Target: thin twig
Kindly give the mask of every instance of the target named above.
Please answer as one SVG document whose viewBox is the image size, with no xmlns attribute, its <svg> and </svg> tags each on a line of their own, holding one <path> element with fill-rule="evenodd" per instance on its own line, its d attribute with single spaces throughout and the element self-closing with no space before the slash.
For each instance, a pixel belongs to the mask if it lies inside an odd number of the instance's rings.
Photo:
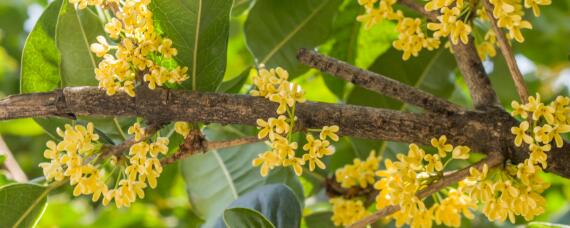
<svg viewBox="0 0 570 228">
<path fill-rule="evenodd" d="M 11 176 L 12 179 L 18 182 L 27 182 L 28 178 L 15 159 L 11 151 L 6 144 L 1 135 L 0 136 L 0 155 L 4 155 L 6 159 L 4 162 L 4 166 Z"/>
<path fill-rule="evenodd" d="M 491 22 L 492 28 L 496 35 L 499 46 L 500 49 L 506 62 L 512 78 L 516 87 L 517 91 L 522 103 L 526 103 L 528 98 L 528 90 L 525 84 L 523 76 L 516 62 L 511 46 L 508 41 L 503 31 L 498 27 L 498 23 L 497 19 L 493 16 L 493 6 L 488 0 L 484 0 L 483 3 L 488 16 Z"/>
<path fill-rule="evenodd" d="M 337 59 L 320 54 L 312 50 L 300 49 L 298 53 L 297 58 L 302 64 L 319 69 L 320 71 L 328 73 L 339 78 L 353 83 L 357 85 L 380 94 L 392 97 L 400 101 L 417 106 L 436 113 L 458 113 L 464 111 L 461 107 L 448 101 L 435 96 L 419 89 L 387 77 L 370 71 L 364 70 Z"/>
<path fill-rule="evenodd" d="M 203 151 L 192 151 L 188 150 L 184 151 L 180 150 L 180 151 L 167 158 L 161 160 L 162 165 L 171 164 L 175 162 L 186 158 L 197 152 L 207 151 L 227 148 L 260 142 L 260 140 L 256 137 L 243 137 L 245 138 L 231 139 L 233 140 L 218 141 L 208 142 L 206 143 L 207 147 L 199 150 Z"/>
<path fill-rule="evenodd" d="M 154 123 L 149 125 L 149 126 L 145 128 L 145 134 L 141 140 L 137 141 L 132 138 L 128 139 L 117 145 L 104 148 L 101 152 L 101 156 L 104 158 L 110 156 L 116 156 L 127 151 L 132 146 L 137 143 L 141 142 L 147 139 L 153 135 L 165 125 L 161 124 L 156 124 Z"/>
<path fill-rule="evenodd" d="M 424 189 L 418 192 L 416 195 L 418 198 L 423 199 L 437 192 L 446 187 L 456 183 L 466 178 L 469 174 L 469 168 L 474 167 L 477 169 L 481 169 L 486 164 L 490 168 L 492 168 L 499 165 L 503 163 L 504 157 L 499 153 L 491 153 L 488 157 L 473 165 L 463 169 L 457 171 L 443 177 L 438 181 Z M 378 211 L 371 215 L 349 226 L 349 228 L 361 228 L 373 223 L 386 216 L 388 216 L 400 210 L 400 205 L 392 205 Z"/>
</svg>

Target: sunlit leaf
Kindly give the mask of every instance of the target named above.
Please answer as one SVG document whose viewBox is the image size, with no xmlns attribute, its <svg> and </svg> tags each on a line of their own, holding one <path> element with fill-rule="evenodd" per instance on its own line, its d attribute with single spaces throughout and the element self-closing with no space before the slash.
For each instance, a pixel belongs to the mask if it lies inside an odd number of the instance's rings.
<svg viewBox="0 0 570 228">
<path fill-rule="evenodd" d="M 37 223 L 43 212 L 47 201 L 46 199 L 50 189 L 42 186 L 31 184 L 21 183 L 17 183 L 0 187 L 0 227 L 32 227 Z"/>
<path fill-rule="evenodd" d="M 232 7 L 232 0 L 181 0 L 177 1 L 165 0 L 155 0 L 151 2 L 151 9 L 153 12 L 154 18 L 160 25 L 166 36 L 173 41 L 173 45 L 178 51 L 178 55 L 174 58 L 183 66 L 188 67 L 190 79 L 184 82 L 184 88 L 189 89 L 203 91 L 214 91 L 222 81 L 226 67 L 226 60 L 229 26 L 230 11 Z"/>
</svg>

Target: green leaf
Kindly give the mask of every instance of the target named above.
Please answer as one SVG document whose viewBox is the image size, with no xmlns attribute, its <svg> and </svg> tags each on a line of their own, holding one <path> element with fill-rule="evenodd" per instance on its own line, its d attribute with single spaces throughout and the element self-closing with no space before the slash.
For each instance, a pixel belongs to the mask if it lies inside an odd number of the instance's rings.
<svg viewBox="0 0 570 228">
<path fill-rule="evenodd" d="M 0 155 L 0 166 L 3 165 L 6 160 L 6 156 L 1 154 Z"/>
<path fill-rule="evenodd" d="M 356 18 L 360 13 L 363 8 L 355 1 L 350 0 L 342 6 L 333 22 L 333 41 L 328 52 L 329 56 L 339 59 L 351 64 L 354 64 L 358 50 L 357 48 L 358 44 L 358 39 L 360 31 L 361 23 L 356 20 Z M 346 81 L 327 74 L 324 77 L 325 84 L 338 98 L 343 99 L 346 85 Z"/>
<path fill-rule="evenodd" d="M 95 78 L 95 70 L 97 66 L 97 58 L 90 50 L 90 45 L 96 42 L 96 37 L 100 35 L 104 35 L 104 31 L 99 17 L 88 8 L 81 10 L 76 10 L 74 5 L 65 0 L 60 11 L 58 22 L 56 28 L 56 43 L 61 55 L 60 71 L 62 82 L 62 87 L 75 86 L 97 85 L 97 81 Z"/>
<path fill-rule="evenodd" d="M 250 69 L 248 68 L 241 73 L 236 77 L 230 80 L 222 82 L 220 86 L 217 90 L 217 92 L 228 93 L 239 93 L 240 90 L 248 79 L 250 73 Z"/>
<path fill-rule="evenodd" d="M 182 65 L 189 68 L 189 74 L 191 78 L 183 84 L 185 88 L 202 91 L 215 91 L 223 79 L 226 66 L 226 59 L 229 28 L 229 22 L 230 12 L 233 0 L 180 0 L 176 1 L 168 0 L 154 0 L 151 4 L 151 9 L 153 12 L 155 21 L 159 23 L 166 36 L 173 41 L 173 46 L 178 49 L 178 54 L 175 59 Z"/>
<path fill-rule="evenodd" d="M 0 227 L 33 227 L 38 221 L 42 214 L 47 203 L 46 197 L 50 190 L 50 189 L 43 186 L 23 183 L 16 183 L 0 187 Z"/>
<path fill-rule="evenodd" d="M 267 150 L 267 145 L 262 142 L 219 150 L 210 151 L 203 154 L 194 155 L 181 162 L 181 168 L 182 174 L 186 183 L 186 189 L 194 211 L 206 220 L 206 226 L 211 226 L 221 215 L 223 211 L 228 205 L 241 196 L 259 187 L 269 183 L 283 183 L 291 186 L 291 188 L 296 189 L 297 197 L 295 201 L 303 201 L 303 195 L 298 178 L 295 176 L 291 176 L 288 170 L 277 169 L 272 171 L 267 178 L 262 177 L 259 172 L 259 168 L 251 166 L 251 162 L 258 154 Z M 230 126 L 222 127 L 211 123 L 204 131 L 209 141 L 227 140 L 239 138 L 251 135 L 255 135 L 256 131 L 255 127 L 236 127 Z"/>
<path fill-rule="evenodd" d="M 274 184 L 283 183 L 287 185 L 294 192 L 297 199 L 300 205 L 304 205 L 304 190 L 299 178 L 292 169 L 283 167 L 279 167 L 271 171 L 266 180 L 265 184 Z"/>
<path fill-rule="evenodd" d="M 247 208 L 233 208 L 225 210 L 223 218 L 225 224 L 228 228 L 237 227 L 235 228 L 244 227 L 269 228 L 274 228 L 275 226 L 266 218 L 262 214 L 257 211 Z"/>
<path fill-rule="evenodd" d="M 35 136 L 43 134 L 44 132 L 41 126 L 40 126 L 35 122 L 31 119 L 16 119 L 14 120 L 9 120 L 0 122 L 0 134 L 8 134 L 22 136 Z"/>
<path fill-rule="evenodd" d="M 59 73 L 60 55 L 55 42 L 56 30 L 56 26 L 60 9 L 63 0 L 58 0 L 51 3 L 40 17 L 38 21 L 28 37 L 23 50 L 22 64 L 20 84 L 21 88 L 21 93 L 46 92 L 59 88 L 61 82 L 61 78 Z"/>
<path fill-rule="evenodd" d="M 275 184 L 271 185 L 267 185 L 259 188 L 242 196 L 230 204 L 229 208 L 242 207 L 252 209 L 258 211 L 262 214 L 277 227 L 299 227 L 301 218 L 301 207 L 295 199 L 295 195 L 292 190 L 285 185 L 281 184 Z M 218 219 L 215 227 L 221 227 L 222 222 Z"/>
<path fill-rule="evenodd" d="M 259 63 L 263 63 L 271 67 L 275 67 L 280 66 L 289 71 L 291 76 L 298 76 L 307 70 L 308 68 L 301 65 L 296 59 L 298 49 L 303 48 L 313 48 L 323 43 L 326 39 L 331 30 L 331 26 L 332 20 L 337 10 L 340 1 L 336 0 L 259 0 L 253 7 L 249 13 L 245 26 L 245 33 L 247 45 L 252 53 L 257 59 Z"/>
<path fill-rule="evenodd" d="M 231 14 L 235 17 L 239 16 L 249 9 L 255 0 L 235 0 L 233 5 Z"/>
<path fill-rule="evenodd" d="M 307 228 L 331 228 L 336 227 L 332 221 L 331 219 L 332 215 L 332 212 L 328 211 L 325 211 L 321 212 L 316 212 L 309 215 L 304 218 Z"/>
</svg>

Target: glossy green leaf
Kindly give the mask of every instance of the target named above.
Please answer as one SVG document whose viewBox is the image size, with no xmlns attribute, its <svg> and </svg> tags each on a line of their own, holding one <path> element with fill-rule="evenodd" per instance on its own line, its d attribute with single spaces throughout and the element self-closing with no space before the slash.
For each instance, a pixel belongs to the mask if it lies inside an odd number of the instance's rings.
<svg viewBox="0 0 570 228">
<path fill-rule="evenodd" d="M 262 214 L 257 211 L 247 208 L 232 208 L 224 211 L 223 219 L 226 227 L 231 228 L 249 227 L 264 228 L 274 228 L 275 226 L 266 218 Z"/>
<path fill-rule="evenodd" d="M 41 216 L 46 205 L 47 200 L 46 199 L 49 192 L 49 188 L 33 184 L 17 183 L 0 187 L 0 227 L 33 227 L 37 222 Z"/>
<path fill-rule="evenodd" d="M 96 37 L 105 34 L 101 22 L 96 14 L 89 9 L 79 10 L 75 9 L 74 4 L 70 4 L 68 0 L 64 0 L 59 16 L 58 22 L 56 28 L 56 43 L 61 55 L 60 71 L 62 82 L 62 87 L 74 86 L 97 85 L 97 81 L 95 78 L 95 70 L 97 67 L 97 59 L 94 53 L 90 52 L 90 45 L 96 42 Z"/>
<path fill-rule="evenodd" d="M 250 69 L 248 68 L 241 73 L 236 77 L 230 80 L 222 82 L 217 90 L 218 92 L 227 93 L 239 93 L 240 90 L 246 82 L 250 74 Z"/>
<path fill-rule="evenodd" d="M 267 185 L 256 189 L 242 196 L 230 204 L 229 208 L 242 207 L 252 209 L 257 211 L 264 215 L 269 221 L 277 227 L 299 227 L 301 218 L 301 207 L 295 199 L 295 195 L 291 189 L 285 185 L 281 184 L 275 184 L 271 185 Z M 219 218 L 216 224 L 216 228 L 223 227 L 221 220 Z"/>
<path fill-rule="evenodd" d="M 296 196 L 295 202 L 303 202 L 303 194 L 298 178 L 286 169 L 277 169 L 270 172 L 269 176 L 265 178 L 260 175 L 259 168 L 251 166 L 251 162 L 258 154 L 267 150 L 265 143 L 262 142 L 214 151 L 210 151 L 204 154 L 194 155 L 181 162 L 181 169 L 186 185 L 186 189 L 194 210 L 197 214 L 205 219 L 207 225 L 211 226 L 215 220 L 219 218 L 228 205 L 241 196 L 257 188 L 266 184 L 277 183 L 283 183 L 288 185 L 295 190 L 294 196 Z M 256 134 L 256 129 L 252 127 L 240 127 L 212 125 L 211 123 L 204 131 L 208 140 L 213 141 L 234 139 Z"/>
<path fill-rule="evenodd" d="M 293 77 L 298 76 L 308 69 L 300 64 L 296 59 L 297 52 L 301 48 L 314 48 L 326 41 L 327 37 L 331 30 L 331 24 L 337 10 L 340 1 L 336 0 L 259 0 L 251 9 L 245 25 L 245 33 L 247 45 L 252 53 L 257 59 L 259 63 L 263 63 L 271 67 L 275 67 L 280 66 L 288 70 Z"/>
<path fill-rule="evenodd" d="M 31 119 L 16 119 L 14 120 L 9 120 L 0 122 L 0 134 L 8 134 L 22 136 L 35 136 L 43 134 L 44 132 L 41 126 L 40 126 L 35 122 Z"/>
<path fill-rule="evenodd" d="M 56 30 L 56 26 L 60 9 L 62 4 L 62 0 L 58 0 L 51 3 L 40 17 L 38 21 L 28 37 L 23 50 L 22 64 L 20 81 L 21 93 L 44 92 L 52 91 L 60 86 L 61 78 L 59 73 L 60 55 L 55 42 Z"/>
<path fill-rule="evenodd" d="M 188 74 L 191 77 L 182 85 L 187 89 L 203 91 L 214 91 L 222 81 L 226 66 L 226 59 L 229 28 L 229 22 L 230 12 L 233 0 L 180 0 L 176 1 L 168 0 L 154 0 L 151 4 L 151 9 L 154 15 L 154 19 L 159 23 L 166 36 L 173 41 L 173 46 L 178 49 L 178 54 L 175 58 L 181 65 L 189 68 Z"/>
</svg>

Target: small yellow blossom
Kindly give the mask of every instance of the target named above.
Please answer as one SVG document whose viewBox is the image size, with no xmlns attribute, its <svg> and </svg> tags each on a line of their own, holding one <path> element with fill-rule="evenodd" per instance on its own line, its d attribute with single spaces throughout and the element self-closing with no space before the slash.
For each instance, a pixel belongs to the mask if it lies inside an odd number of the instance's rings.
<svg viewBox="0 0 570 228">
<path fill-rule="evenodd" d="M 186 138 L 190 132 L 190 126 L 188 122 L 176 122 L 175 125 L 175 131 L 179 134 Z"/>
<path fill-rule="evenodd" d="M 435 138 L 431 139 L 431 145 L 437 149 L 438 151 L 438 153 L 441 158 L 445 158 L 447 156 L 447 152 L 451 152 L 453 150 L 453 146 L 450 144 L 446 144 L 447 139 L 448 138 L 444 135 L 437 139 Z"/>
<path fill-rule="evenodd" d="M 339 130 L 339 127 L 335 125 L 331 126 L 324 126 L 321 131 L 320 135 L 320 139 L 324 141 L 327 137 L 333 140 L 334 141 L 338 141 L 339 139 L 338 135 L 336 134 Z"/>
</svg>

